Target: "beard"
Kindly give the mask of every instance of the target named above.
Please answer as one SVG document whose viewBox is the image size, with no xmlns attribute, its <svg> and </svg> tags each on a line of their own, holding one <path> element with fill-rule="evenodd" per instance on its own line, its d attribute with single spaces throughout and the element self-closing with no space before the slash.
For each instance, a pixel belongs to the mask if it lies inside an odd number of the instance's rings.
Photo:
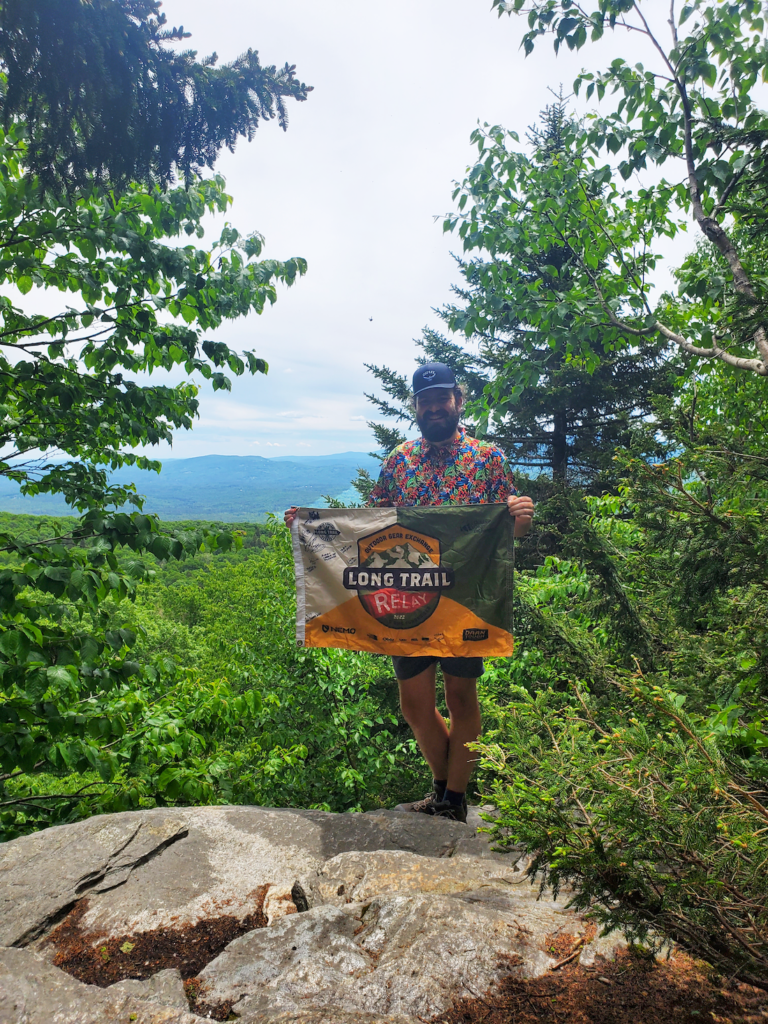
<svg viewBox="0 0 768 1024">
<path fill-rule="evenodd" d="M 416 414 L 417 425 L 424 439 L 430 442 L 439 443 L 447 440 L 455 435 L 459 422 L 460 416 L 458 410 L 442 411 L 438 413 L 430 412 L 422 414 Z"/>
</svg>

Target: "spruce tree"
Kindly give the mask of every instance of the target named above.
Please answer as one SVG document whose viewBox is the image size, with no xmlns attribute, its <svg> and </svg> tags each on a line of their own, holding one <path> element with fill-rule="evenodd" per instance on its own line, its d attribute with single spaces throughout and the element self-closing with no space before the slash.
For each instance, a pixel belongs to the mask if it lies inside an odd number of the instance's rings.
<svg viewBox="0 0 768 1024">
<path fill-rule="evenodd" d="M 129 181 L 167 185 L 177 170 L 185 177 L 212 165 L 223 146 L 233 149 L 239 137 L 251 140 L 260 121 L 276 117 L 283 128 L 287 126 L 286 98 L 305 100 L 310 88 L 297 80 L 292 65 L 263 67 L 256 51 L 249 49 L 234 62 L 217 68 L 216 53 L 198 62 L 195 50 L 170 48 L 167 44 L 189 38 L 182 26 L 169 28 L 156 0 L 3 0 L 0 11 L 0 122 L 5 129 L 21 120 L 27 132 L 26 165 L 48 186 L 81 186 L 93 176 L 117 188 Z"/>
<path fill-rule="evenodd" d="M 501 446 L 513 466 L 533 474 L 542 473 L 558 484 L 600 488 L 612 482 L 615 449 L 640 441 L 647 451 L 655 449 L 652 431 L 641 428 L 651 418 L 655 396 L 672 393 L 672 365 L 661 346 L 607 353 L 594 368 L 568 359 L 562 346 L 549 346 L 547 337 L 520 320 L 501 283 L 494 290 L 488 270 L 498 256 L 487 254 L 470 261 L 458 260 L 463 283 L 453 289 L 457 300 L 437 313 L 450 328 L 461 331 L 470 320 L 475 325 L 463 346 L 426 327 L 416 345 L 422 351 L 416 362 L 435 360 L 449 364 L 466 390 L 468 402 L 467 421 L 469 430 Z M 568 160 L 566 141 L 571 127 L 564 98 L 542 110 L 541 126 L 529 130 L 532 162 Z M 369 366 L 389 399 L 368 396 L 383 416 L 412 421 L 407 405 L 408 381 L 385 367 Z M 524 271 L 542 290 L 551 287 L 556 272 L 560 291 L 573 256 L 566 244 L 529 260 Z M 479 330 L 474 312 L 479 306 L 495 310 L 492 326 Z M 371 423 L 378 440 L 383 440 L 383 427 Z M 495 208 L 488 216 L 504 216 Z"/>
</svg>

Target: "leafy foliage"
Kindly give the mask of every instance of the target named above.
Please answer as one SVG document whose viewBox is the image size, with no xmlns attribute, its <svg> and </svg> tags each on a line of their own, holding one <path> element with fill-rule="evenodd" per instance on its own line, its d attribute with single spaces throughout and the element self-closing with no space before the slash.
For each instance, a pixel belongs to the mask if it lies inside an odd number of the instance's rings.
<svg viewBox="0 0 768 1024">
<path fill-rule="evenodd" d="M 94 472 L 87 463 L 132 464 L 157 469 L 122 449 L 171 439 L 173 428 L 189 428 L 197 411 L 196 386 L 186 383 L 173 388 L 141 386 L 123 376 L 123 369 L 133 374 L 182 366 L 186 373 L 200 372 L 215 388 L 230 388 L 226 373 L 266 372 L 266 363 L 250 351 L 241 357 L 219 342 L 204 340 L 203 332 L 275 301 L 278 281 L 290 285 L 306 268 L 303 260 L 257 262 L 263 241 L 256 235 L 243 240 L 235 229 L 226 225 L 212 250 L 166 243 L 182 234 L 202 237 L 202 219 L 207 211 L 225 212 L 230 202 L 221 177 L 167 193 L 135 187 L 117 201 L 95 190 L 60 202 L 46 194 L 18 161 L 19 136 L 13 131 L 0 140 L 0 156 L 8 171 L 0 203 L 0 279 L 27 294 L 37 287 L 76 294 L 81 304 L 51 315 L 27 312 L 2 298 L 0 405 L 4 416 L 0 436 L 7 455 L 0 471 L 23 484 L 25 494 L 56 490 L 80 508 L 104 501 L 108 495 L 125 503 L 128 491 L 108 488 L 105 476 Z M 56 448 L 79 460 L 62 466 L 19 466 L 18 457 Z"/>
<path fill-rule="evenodd" d="M 192 775 L 177 779 L 179 790 L 202 799 L 213 783 L 205 781 L 224 723 L 246 721 L 257 705 L 242 705 L 232 718 L 227 685 L 214 681 L 198 712 L 207 724 L 198 730 L 192 683 L 168 704 L 165 696 L 178 686 L 162 666 L 142 665 L 130 657 L 133 631 L 111 625 L 114 606 L 135 599 L 138 585 L 151 577 L 151 562 L 230 548 L 242 540 L 226 531 L 199 528 L 164 531 L 156 517 L 144 515 L 133 484 L 111 484 L 107 471 L 126 464 L 159 471 L 160 465 L 129 449 L 171 440 L 174 428 L 190 428 L 197 411 L 197 386 L 188 380 L 171 387 L 142 383 L 136 375 L 177 368 L 209 378 L 214 388 L 230 388 L 226 373 L 267 372 L 266 363 L 252 352 L 238 354 L 204 335 L 225 320 L 261 310 L 276 299 L 278 282 L 289 285 L 306 270 L 304 260 L 258 260 L 263 241 L 256 235 L 244 239 L 227 224 L 212 249 L 176 244 L 179 236 L 202 238 L 202 217 L 208 212 L 224 212 L 230 203 L 221 177 L 166 192 L 131 185 L 120 197 L 94 188 L 57 198 L 26 170 L 24 132 L 14 126 L 0 137 L 0 162 L 5 170 L 0 195 L 0 278 L 26 296 L 41 288 L 74 296 L 78 306 L 63 305 L 59 313 L 29 312 L 6 295 L 0 302 L 0 437 L 3 446 L 0 473 L 19 483 L 24 494 L 59 493 L 83 515 L 74 525 L 52 523 L 50 533 L 31 539 L 11 531 L 0 535 L 5 564 L 0 571 L 0 780 L 19 780 L 30 773 L 94 770 L 105 783 L 116 784 L 126 763 L 163 764 L 165 746 L 183 761 L 199 763 Z M 72 798 L 59 794 L 61 812 L 40 800 L 37 822 L 55 820 L 72 806 Z M 167 763 L 155 773 L 158 800 L 172 782 Z M 155 733 L 141 725 L 151 707 L 159 714 Z"/>
<path fill-rule="evenodd" d="M 308 806 L 340 811 L 378 807 L 421 792 L 426 774 L 407 726 L 397 712 L 397 691 L 388 659 L 330 651 L 297 649 L 292 639 L 295 608 L 289 533 L 279 526 L 264 547 L 243 548 L 238 554 L 197 555 L 186 573 L 172 563 L 159 564 L 153 582 L 141 589 L 136 604 L 103 609 L 109 618 L 106 634 L 119 648 L 110 677 L 102 651 L 97 684 L 83 700 L 83 690 L 61 693 L 58 702 L 47 694 L 51 718 L 39 719 L 39 704 L 28 710 L 30 757 L 0 779 L 0 811 L 4 837 L 96 812 L 155 805 L 236 802 L 275 806 Z"/>
<path fill-rule="evenodd" d="M 241 687 L 258 686 L 263 697 L 263 712 L 254 725 L 248 802 L 271 805 L 318 806 L 333 810 L 366 809 L 387 804 L 395 794 L 419 787 L 423 773 L 408 729 L 398 715 L 397 690 L 388 658 L 330 650 L 297 649 L 294 642 L 295 604 L 292 555 L 288 531 L 281 526 L 276 527 L 268 549 L 247 560 L 229 564 L 219 558 L 208 570 L 183 585 L 166 586 L 163 577 L 144 597 L 136 612 L 138 623 L 165 622 L 188 624 L 208 647 L 199 664 L 206 678 L 215 678 L 239 665 Z"/>
<path fill-rule="evenodd" d="M 518 664 L 486 696 L 487 731 L 480 747 L 486 790 L 501 812 L 492 829 L 501 842 L 524 842 L 535 857 L 532 868 L 557 889 L 566 880 L 575 885 L 574 905 L 591 910 L 608 929 L 621 928 L 634 940 L 658 949 L 665 940 L 675 939 L 725 973 L 768 989 L 768 892 L 764 867 L 768 790 L 768 663 L 766 656 L 768 460 L 715 443 L 689 394 L 664 424 L 669 451 L 656 465 L 624 453 L 625 485 L 617 496 L 561 499 L 561 553 L 518 580 Z"/>
<path fill-rule="evenodd" d="M 768 889 L 764 868 L 767 808 L 748 790 L 755 781 L 730 765 L 706 724 L 689 717 L 683 709 L 684 697 L 662 687 L 649 685 L 638 675 L 629 692 L 617 693 L 619 707 L 611 714 L 576 689 L 570 702 L 549 690 L 531 696 L 521 690 L 499 717 L 504 744 L 484 746 L 484 765 L 497 773 L 496 796 L 501 813 L 495 828 L 525 841 L 537 853 L 531 870 L 542 870 L 541 878 L 558 890 L 563 881 L 576 880 L 578 889 L 571 905 L 591 911 L 609 929 L 621 927 L 632 941 L 658 949 L 662 938 L 677 941 L 727 974 L 768 989 Z"/>
<path fill-rule="evenodd" d="M 673 2 L 668 43 L 655 34 L 639 2 L 600 0 L 591 13 L 571 0 L 493 0 L 499 13 L 527 13 L 529 29 L 522 42 L 527 54 L 544 35 L 552 35 L 556 51 L 563 43 L 573 50 L 602 37 L 606 30 L 631 32 L 633 43 L 646 43 L 650 66 L 616 57 L 604 72 L 580 74 L 573 87 L 601 100 L 607 93 L 618 98 L 614 111 L 604 116 L 593 116 L 567 139 L 571 159 L 533 162 L 510 147 L 518 138 L 498 127 L 480 129 L 474 134 L 480 156 L 456 192 L 460 212 L 445 219 L 446 230 L 458 229 L 466 251 L 483 250 L 491 255 L 488 271 L 524 323 L 591 369 L 609 352 L 663 338 L 699 361 L 715 360 L 763 376 L 768 375 L 768 338 L 765 331 L 765 280 L 760 268 L 751 266 L 734 223 L 764 233 L 766 175 L 765 142 L 768 123 L 753 94 L 765 66 L 766 42 L 762 4 L 757 0 L 716 4 L 695 0 L 676 13 Z M 681 230 L 684 214 L 691 214 L 699 229 L 721 254 L 728 271 L 709 283 L 703 296 L 693 266 L 681 268 L 681 294 L 696 296 L 692 302 L 664 303 L 654 310 L 649 281 L 661 254 L 661 242 Z M 557 264 L 551 266 L 552 288 L 541 292 L 526 279 L 524 267 L 555 249 L 568 251 L 567 282 Z M 630 188 L 626 183 L 635 171 L 679 161 L 684 174 Z M 477 308 L 462 324 L 468 334 L 497 324 L 499 311 L 490 303 Z M 620 158 L 616 167 L 599 163 L 606 153 Z M 736 301 L 742 314 L 734 320 L 729 311 Z"/>
<path fill-rule="evenodd" d="M 263 67 L 252 48 L 228 65 L 218 67 L 215 53 L 198 63 L 195 50 L 176 51 L 165 45 L 189 38 L 183 27 L 169 28 L 156 0 L 4 0 L 0 13 L 0 64 L 5 76 L 0 102 L 0 121 L 6 130 L 21 119 L 28 137 L 27 164 L 49 186 L 87 187 L 94 178 L 120 188 L 131 182 L 168 184 L 176 167 L 187 178 L 213 164 L 224 144 L 232 151 L 238 138 L 252 139 L 260 121 L 277 117 L 282 128 L 287 127 L 286 99 L 305 100 L 311 88 L 296 80 L 294 66 Z"/>
</svg>

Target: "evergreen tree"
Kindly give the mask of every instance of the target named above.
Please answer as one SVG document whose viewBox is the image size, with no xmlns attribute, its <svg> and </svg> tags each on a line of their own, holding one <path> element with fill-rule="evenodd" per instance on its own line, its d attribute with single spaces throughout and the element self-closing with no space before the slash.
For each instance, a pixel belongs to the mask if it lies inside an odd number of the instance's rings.
<svg viewBox="0 0 768 1024">
<path fill-rule="evenodd" d="M 424 353 L 418 361 L 435 360 L 449 364 L 467 391 L 469 429 L 499 445 L 517 468 L 542 472 L 558 483 L 601 487 L 612 479 L 614 451 L 640 437 L 653 448 L 650 432 L 631 430 L 651 417 L 655 396 L 671 393 L 672 374 L 661 345 L 610 352 L 594 367 L 568 357 L 562 346 L 550 346 L 547 335 L 521 321 L 504 289 L 503 276 L 490 273 L 492 261 L 499 262 L 500 255 L 458 262 L 464 283 L 453 290 L 459 301 L 438 312 L 449 326 L 464 330 L 471 321 L 471 351 L 426 328 L 416 346 Z M 534 150 L 530 160 L 540 164 L 567 159 L 567 139 L 572 127 L 562 94 L 556 103 L 544 108 L 541 127 L 531 129 L 528 138 Z M 556 275 L 558 292 L 564 290 L 573 256 L 566 244 L 530 258 L 523 270 L 530 285 L 551 290 Z M 383 416 L 409 420 L 407 381 L 385 367 L 369 367 L 391 401 L 368 396 Z M 494 319 L 485 329 L 476 314 L 478 307 L 494 309 Z M 372 424 L 377 439 L 382 440 L 385 428 Z M 504 216 L 495 209 L 489 216 Z"/>
<path fill-rule="evenodd" d="M 472 339 L 477 346 L 476 367 L 487 380 L 478 427 L 507 451 L 516 466 L 547 471 L 560 483 L 586 484 L 611 476 L 614 451 L 630 442 L 632 424 L 640 424 L 652 414 L 654 396 L 671 391 L 671 373 L 661 344 L 637 350 L 628 349 L 609 351 L 596 366 L 570 357 L 562 345 L 551 345 L 548 334 L 522 321 L 504 287 L 503 276 L 488 273 L 499 254 L 486 255 L 460 263 L 464 285 L 453 290 L 462 303 L 445 308 L 440 315 L 452 326 L 463 328 L 472 319 Z M 531 128 L 527 137 L 533 149 L 530 161 L 540 166 L 568 161 L 568 139 L 575 129 L 562 94 L 541 112 L 541 126 Z M 568 278 L 575 264 L 574 254 L 566 243 L 526 258 L 515 252 L 514 257 L 529 286 L 540 292 L 568 290 Z M 479 304 L 497 310 L 493 322 L 483 327 L 472 315 Z"/>
<path fill-rule="evenodd" d="M 189 38 L 183 27 L 168 28 L 158 0 L 4 0 L 0 6 L 0 121 L 5 129 L 21 119 L 29 136 L 24 161 L 45 185 L 82 185 L 93 175 L 115 187 L 130 181 L 169 183 L 175 168 L 186 176 L 212 165 L 224 144 L 232 151 L 239 137 L 251 140 L 260 121 L 276 117 L 283 128 L 287 125 L 286 97 L 304 101 L 310 88 L 297 80 L 292 65 L 263 67 L 256 51 L 250 49 L 232 63 L 216 68 L 216 53 L 198 62 L 194 50 L 176 51 L 165 44 Z"/>
</svg>

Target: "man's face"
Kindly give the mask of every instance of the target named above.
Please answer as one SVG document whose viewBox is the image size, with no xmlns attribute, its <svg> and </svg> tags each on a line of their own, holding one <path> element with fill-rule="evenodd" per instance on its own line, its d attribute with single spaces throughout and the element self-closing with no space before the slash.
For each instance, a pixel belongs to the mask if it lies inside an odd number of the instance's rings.
<svg viewBox="0 0 768 1024">
<path fill-rule="evenodd" d="M 416 397 L 415 406 L 416 422 L 424 438 L 429 441 L 438 443 L 450 439 L 455 433 L 459 422 L 461 407 L 457 403 L 453 388 L 432 388 L 421 393 Z"/>
</svg>

